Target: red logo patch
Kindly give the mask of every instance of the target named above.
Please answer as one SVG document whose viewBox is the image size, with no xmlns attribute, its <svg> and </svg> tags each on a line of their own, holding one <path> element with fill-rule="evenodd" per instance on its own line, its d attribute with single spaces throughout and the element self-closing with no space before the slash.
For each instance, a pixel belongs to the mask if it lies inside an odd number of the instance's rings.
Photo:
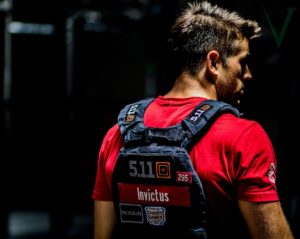
<svg viewBox="0 0 300 239">
<path fill-rule="evenodd" d="M 118 185 L 120 202 L 123 203 L 141 204 L 154 205 L 159 205 L 180 206 L 189 207 L 191 203 L 190 202 L 190 192 L 188 186 L 167 186 L 145 185 L 133 184 L 119 183 Z"/>
<path fill-rule="evenodd" d="M 177 170 L 176 175 L 176 182 L 188 183 L 191 184 L 192 182 L 192 172 L 178 172 Z"/>
</svg>

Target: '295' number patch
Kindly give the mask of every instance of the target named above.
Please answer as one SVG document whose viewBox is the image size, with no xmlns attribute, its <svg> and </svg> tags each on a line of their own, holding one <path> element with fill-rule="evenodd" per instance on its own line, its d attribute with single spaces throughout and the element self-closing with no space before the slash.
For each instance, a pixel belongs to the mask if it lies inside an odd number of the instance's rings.
<svg viewBox="0 0 300 239">
<path fill-rule="evenodd" d="M 192 172 L 181 172 L 177 171 L 176 174 L 176 182 L 188 183 L 192 183 Z"/>
</svg>

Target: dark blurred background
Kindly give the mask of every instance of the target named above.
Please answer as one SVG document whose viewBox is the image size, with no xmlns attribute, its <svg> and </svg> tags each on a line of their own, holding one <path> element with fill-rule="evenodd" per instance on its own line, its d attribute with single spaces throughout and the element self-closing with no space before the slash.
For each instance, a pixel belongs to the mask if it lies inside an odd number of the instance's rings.
<svg viewBox="0 0 300 239">
<path fill-rule="evenodd" d="M 187 2 L 180 0 L 105 0 L 0 0 L 0 94 L 1 98 L 0 199 L 0 239 L 33 238 L 92 238 L 92 216 L 93 202 L 91 198 L 96 171 L 98 150 L 105 133 L 116 121 L 117 112 L 127 103 L 146 97 L 166 93 L 173 82 L 168 72 L 173 69 L 168 63 L 166 51 L 166 39 L 168 31 L 179 10 Z M 238 11 L 244 17 L 256 19 L 263 28 L 262 38 L 256 39 L 251 49 L 252 57 L 251 68 L 254 80 L 246 86 L 246 93 L 240 109 L 247 117 L 259 121 L 265 128 L 273 143 L 278 162 L 278 188 L 282 204 L 296 238 L 300 236 L 299 231 L 300 219 L 300 188 L 297 182 L 299 154 L 298 150 L 299 136 L 298 104 L 300 93 L 299 64 L 299 22 L 299 10 L 297 1 L 261 1 L 215 0 L 211 2 L 229 9 Z"/>
</svg>

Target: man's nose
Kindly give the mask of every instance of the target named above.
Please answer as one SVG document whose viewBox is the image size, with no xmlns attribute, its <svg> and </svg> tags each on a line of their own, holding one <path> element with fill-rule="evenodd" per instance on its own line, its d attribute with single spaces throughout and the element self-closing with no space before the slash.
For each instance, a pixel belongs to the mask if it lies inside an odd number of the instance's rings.
<svg viewBox="0 0 300 239">
<path fill-rule="evenodd" d="M 252 75 L 248 66 L 249 65 L 245 65 L 244 73 L 243 74 L 243 79 L 242 77 L 243 81 L 251 80 L 252 79 Z"/>
</svg>

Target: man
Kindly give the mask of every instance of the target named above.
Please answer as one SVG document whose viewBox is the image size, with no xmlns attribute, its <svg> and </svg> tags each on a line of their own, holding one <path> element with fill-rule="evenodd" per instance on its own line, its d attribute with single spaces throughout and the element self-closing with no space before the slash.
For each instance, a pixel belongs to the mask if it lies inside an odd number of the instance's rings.
<svg viewBox="0 0 300 239">
<path fill-rule="evenodd" d="M 257 122 L 239 118 L 232 114 L 224 113 L 216 120 L 205 135 L 195 144 L 189 153 L 195 169 L 202 181 L 205 191 L 209 207 L 209 223 L 208 238 L 243 238 L 288 239 L 293 237 L 286 219 L 281 207 L 276 188 L 276 161 L 271 143 L 265 131 Z M 247 62 L 249 54 L 249 40 L 259 36 L 260 28 L 255 21 L 245 20 L 234 12 L 230 12 L 217 6 L 213 6 L 207 2 L 190 3 L 177 19 L 170 32 L 169 42 L 173 51 L 174 69 L 178 71 L 175 83 L 172 88 L 166 95 L 157 97 L 148 107 L 145 112 L 144 120 L 145 126 L 164 128 L 178 123 L 187 117 L 194 108 L 205 99 L 219 100 L 234 105 L 238 105 L 244 89 L 244 83 L 252 78 Z M 94 239 L 107 239 L 112 238 L 116 223 L 116 218 L 113 201 L 111 180 L 118 153 L 123 144 L 118 125 L 114 125 L 108 132 L 103 140 L 99 155 L 99 159 L 96 179 L 93 196 L 95 203 Z"/>
</svg>

